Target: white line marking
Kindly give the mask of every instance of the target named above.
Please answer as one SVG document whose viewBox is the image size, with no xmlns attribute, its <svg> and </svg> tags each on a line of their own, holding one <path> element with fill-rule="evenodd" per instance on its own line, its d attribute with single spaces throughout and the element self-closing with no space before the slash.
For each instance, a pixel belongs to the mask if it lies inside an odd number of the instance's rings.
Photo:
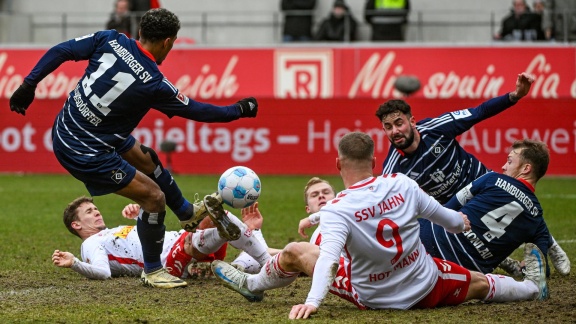
<svg viewBox="0 0 576 324">
<path fill-rule="evenodd" d="M 540 195 L 537 195 L 537 197 L 541 198 L 545 198 L 549 199 L 550 198 L 569 199 L 576 199 L 576 194 L 544 194 Z"/>
<path fill-rule="evenodd" d="M 560 244 L 572 243 L 576 243 L 576 239 L 570 239 L 568 240 L 557 240 L 556 242 Z"/>
<path fill-rule="evenodd" d="M 277 138 L 278 145 L 279 144 L 298 144 L 299 142 L 299 137 L 296 135 L 279 135 Z"/>
</svg>

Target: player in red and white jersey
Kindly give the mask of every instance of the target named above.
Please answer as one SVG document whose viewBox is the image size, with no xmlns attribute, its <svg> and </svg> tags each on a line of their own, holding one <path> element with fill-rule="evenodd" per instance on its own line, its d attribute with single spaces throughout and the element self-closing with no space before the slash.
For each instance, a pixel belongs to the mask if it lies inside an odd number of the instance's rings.
<svg viewBox="0 0 576 324">
<path fill-rule="evenodd" d="M 52 259 L 55 266 L 70 268 L 84 276 L 91 279 L 104 279 L 121 276 L 137 276 L 141 274 L 143 266 L 143 259 L 142 250 L 136 226 L 120 226 L 113 228 L 107 228 L 101 215 L 92 198 L 84 197 L 79 197 L 69 204 L 64 213 L 64 222 L 69 231 L 83 240 L 81 247 L 81 261 L 71 253 L 57 250 L 53 253 Z M 209 218 L 205 218 L 198 229 L 193 233 L 185 231 L 166 231 L 161 256 L 162 263 L 171 275 L 185 278 L 192 275 L 186 266 L 192 262 L 210 262 L 216 259 L 223 260 L 226 254 L 227 240 L 221 236 Z M 244 223 L 231 213 L 227 216 L 244 231 L 238 240 L 230 241 L 231 245 L 246 252 L 253 258 L 262 265 L 270 258 L 264 238 L 253 234 L 259 230 L 262 224 L 262 218 L 256 204 L 242 211 Z M 123 216 L 130 219 L 136 218 L 140 212 L 140 207 L 135 204 L 129 204 L 122 211 Z"/>
<path fill-rule="evenodd" d="M 429 308 L 446 305 L 455 305 L 471 299 L 479 299 L 498 302 L 548 298 L 545 271 L 545 259 L 537 247 L 530 243 L 525 247 L 526 279 L 520 283 L 509 277 L 473 272 L 451 262 L 430 257 L 420 242 L 418 217 L 424 217 L 443 226 L 452 233 L 469 229 L 469 223 L 465 215 L 443 207 L 434 199 L 424 193 L 414 181 L 401 174 L 384 176 L 376 178 L 371 174 L 375 164 L 373 140 L 367 134 L 355 132 L 345 135 L 340 141 L 337 162 L 344 184 L 347 188 L 320 210 L 321 217 L 320 228 L 322 236 L 320 247 L 307 243 L 291 243 L 281 252 L 269 260 L 258 275 L 246 275 L 222 261 L 214 261 L 211 266 L 215 274 L 227 287 L 238 292 L 251 301 L 262 301 L 264 290 L 285 286 L 295 280 L 294 272 L 301 271 L 313 276 L 312 286 L 305 304 L 293 306 L 290 319 L 306 318 L 315 313 L 327 292 L 338 290 L 342 297 L 352 302 L 361 309 L 392 309 Z M 342 263 L 340 256 L 342 252 L 345 256 Z"/>
</svg>

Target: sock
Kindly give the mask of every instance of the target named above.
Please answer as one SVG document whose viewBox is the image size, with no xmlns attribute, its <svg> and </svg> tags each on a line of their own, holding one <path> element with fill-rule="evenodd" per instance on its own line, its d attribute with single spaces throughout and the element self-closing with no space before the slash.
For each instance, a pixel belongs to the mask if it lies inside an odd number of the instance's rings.
<svg viewBox="0 0 576 324">
<path fill-rule="evenodd" d="M 529 280 L 517 281 L 510 277 L 493 274 L 486 274 L 486 278 L 488 279 L 489 287 L 489 292 L 483 301 L 500 302 L 505 302 L 529 300 L 533 300 L 538 294 L 539 290 L 536 284 Z"/>
<path fill-rule="evenodd" d="M 208 228 L 203 230 L 196 230 L 192 237 L 192 241 L 193 247 L 203 254 L 211 254 L 216 252 L 228 241 L 220 236 L 216 228 Z"/>
<path fill-rule="evenodd" d="M 253 291 L 261 291 L 288 286 L 290 284 L 298 278 L 299 272 L 287 272 L 281 269 L 279 264 L 279 260 L 281 253 L 279 253 L 268 260 L 258 274 L 248 276 L 246 283 L 248 290 Z"/>
<path fill-rule="evenodd" d="M 237 225 L 240 229 L 242 234 L 241 234 L 239 239 L 234 241 L 230 241 L 230 244 L 234 247 L 245 252 L 255 259 L 259 264 L 263 266 L 271 257 L 267 250 L 267 246 L 262 244 L 261 241 L 254 236 L 254 233 L 260 231 L 254 231 L 247 229 L 247 226 L 243 223 L 235 216 L 229 213 L 228 216 L 231 222 Z"/>
<path fill-rule="evenodd" d="M 253 258 L 248 254 L 246 252 L 242 251 L 235 260 L 230 263 L 239 265 L 244 268 L 244 272 L 251 274 L 255 274 L 259 272 L 261 268 L 261 267 L 260 263 Z"/>
<path fill-rule="evenodd" d="M 163 250 L 163 243 L 165 232 L 165 228 L 163 221 L 166 213 L 165 211 L 158 213 L 149 213 L 141 209 L 137 221 L 137 231 L 142 247 L 144 263 L 144 270 L 146 274 L 162 268 L 161 258 L 161 254 Z"/>
<path fill-rule="evenodd" d="M 181 221 L 189 220 L 192 216 L 194 212 L 193 205 L 183 197 L 182 193 L 169 171 L 161 166 L 159 164 L 153 173 L 148 175 L 156 183 L 157 183 L 165 195 L 166 204 L 176 215 Z"/>
</svg>

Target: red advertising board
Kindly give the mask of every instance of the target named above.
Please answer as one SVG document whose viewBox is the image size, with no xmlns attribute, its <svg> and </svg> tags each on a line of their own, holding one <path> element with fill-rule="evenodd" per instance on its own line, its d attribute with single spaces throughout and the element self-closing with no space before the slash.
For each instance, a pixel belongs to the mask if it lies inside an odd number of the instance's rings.
<svg viewBox="0 0 576 324">
<path fill-rule="evenodd" d="M 416 119 L 436 116 L 444 112 L 475 106 L 487 99 L 513 90 L 517 73 L 527 70 L 537 77 L 531 93 L 513 108 L 476 126 L 460 138 L 462 145 L 491 168 L 499 170 L 505 159 L 508 148 L 513 140 L 526 137 L 543 140 L 550 146 L 552 158 L 548 174 L 561 175 L 576 175 L 576 168 L 572 163 L 576 157 L 576 123 L 575 48 L 566 47 L 470 48 L 333 48 L 214 49 L 174 50 L 162 67 L 163 72 L 184 93 L 196 100 L 220 104 L 229 104 L 244 96 L 256 96 L 260 102 L 259 117 L 225 124 L 204 124 L 177 118 L 169 119 L 153 110 L 133 133 L 143 144 L 156 148 L 164 140 L 174 140 L 178 145 L 173 157 L 173 168 L 177 173 L 218 174 L 233 165 L 247 165 L 260 174 L 336 174 L 335 161 L 338 139 L 347 132 L 357 129 L 371 134 L 376 143 L 377 157 L 382 163 L 389 145 L 374 114 L 378 104 L 400 95 L 391 88 L 396 76 L 402 74 L 416 75 L 422 82 L 422 89 L 406 100 L 412 105 Z M 83 73 L 84 63 L 65 63 L 38 86 L 36 99 L 25 117 L 9 112 L 8 99 L 45 50 L 0 49 L 0 108 L 0 168 L 0 172 L 64 172 L 51 153 L 50 133 L 53 120 L 69 92 Z"/>
</svg>

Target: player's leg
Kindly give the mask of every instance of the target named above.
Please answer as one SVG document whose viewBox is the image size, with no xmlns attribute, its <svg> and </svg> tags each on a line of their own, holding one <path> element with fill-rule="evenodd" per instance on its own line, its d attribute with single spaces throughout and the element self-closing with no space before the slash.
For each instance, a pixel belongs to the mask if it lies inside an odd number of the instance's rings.
<svg viewBox="0 0 576 324">
<path fill-rule="evenodd" d="M 177 184 L 168 170 L 164 168 L 156 152 L 152 149 L 143 145 L 131 136 L 130 136 L 118 150 L 122 157 L 137 169 L 145 174 L 157 184 L 165 195 L 166 205 L 176 214 L 180 221 L 183 228 L 188 231 L 193 231 L 207 214 L 202 202 L 193 204 L 183 197 L 182 193 Z"/>
<path fill-rule="evenodd" d="M 140 213 L 137 220 L 137 230 L 142 247 L 144 262 L 144 270 L 142 273 L 142 283 L 149 286 L 161 288 L 170 288 L 186 286 L 186 282 L 169 274 L 163 267 L 161 261 L 161 256 L 165 231 L 164 220 L 166 214 L 165 207 L 164 195 L 158 186 L 149 177 L 145 176 L 142 172 L 136 171 L 135 175 L 128 185 L 116 192 L 116 194 L 123 196 L 132 200 L 140 205 Z"/>
<path fill-rule="evenodd" d="M 475 281 L 480 281 L 485 280 L 489 286 L 487 294 L 482 297 L 484 291 L 480 291 L 476 294 L 472 293 L 471 299 L 483 299 L 486 301 L 501 302 L 531 300 L 543 300 L 548 298 L 548 289 L 546 281 L 546 261 L 541 251 L 533 243 L 526 243 L 524 250 L 524 259 L 526 266 L 526 278 L 522 281 L 517 281 L 510 277 L 492 274 L 482 275 L 478 273 L 475 277 Z"/>
</svg>

